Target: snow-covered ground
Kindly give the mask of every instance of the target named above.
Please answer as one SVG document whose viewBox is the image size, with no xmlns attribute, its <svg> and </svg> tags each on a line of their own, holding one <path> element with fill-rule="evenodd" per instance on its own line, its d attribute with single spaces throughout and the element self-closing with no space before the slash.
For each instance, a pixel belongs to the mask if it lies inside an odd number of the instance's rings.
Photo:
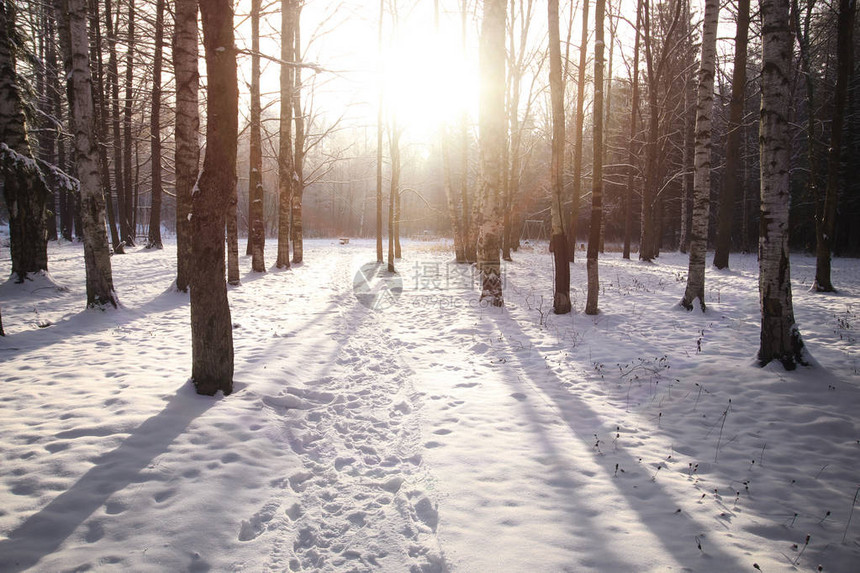
<svg viewBox="0 0 860 573">
<path fill-rule="evenodd" d="M 236 359 L 234 395 L 215 398 L 197 396 L 188 382 L 191 346 L 188 297 L 171 291 L 176 247 L 112 257 L 122 309 L 85 312 L 82 246 L 50 244 L 52 281 L 0 286 L 5 338 L 0 339 L 0 571 L 459 571 L 463 572 L 644 571 L 857 571 L 860 563 L 860 261 L 834 260 L 835 295 L 809 294 L 815 260 L 798 255 L 791 259 L 796 315 L 814 366 L 791 372 L 753 365 L 758 342 L 757 264 L 754 256 L 733 256 L 731 272 L 707 271 L 708 313 L 680 310 L 687 257 L 669 253 L 651 266 L 610 253 L 601 259 L 601 315 L 584 316 L 585 261 L 572 265 L 574 314 L 551 315 L 552 264 L 545 245 L 523 248 L 504 268 L 506 307 L 482 308 L 467 267 L 453 265 L 447 244 L 407 241 L 399 268 L 403 291 L 369 309 L 367 289 L 396 283 L 373 277 L 374 243 L 365 241 L 308 240 L 304 265 L 254 276 L 244 256 L 242 285 L 230 289 Z M 9 276 L 8 250 L 0 263 L 0 275 Z M 266 261 L 276 258 L 271 240 Z"/>
</svg>

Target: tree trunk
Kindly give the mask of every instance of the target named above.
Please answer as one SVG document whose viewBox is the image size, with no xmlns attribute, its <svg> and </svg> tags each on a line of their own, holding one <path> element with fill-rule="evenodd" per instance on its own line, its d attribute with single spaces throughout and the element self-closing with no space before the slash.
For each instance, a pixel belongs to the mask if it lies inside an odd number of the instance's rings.
<svg viewBox="0 0 860 573">
<path fill-rule="evenodd" d="M 281 0 L 281 50 L 280 87 L 279 144 L 278 167 L 278 252 L 275 266 L 280 269 L 290 268 L 289 240 L 290 236 L 290 213 L 293 179 L 292 112 L 293 68 L 287 64 L 293 60 L 294 9 L 292 5 L 295 0 Z"/>
<path fill-rule="evenodd" d="M 249 219 L 250 225 L 248 241 L 248 245 L 252 259 L 252 271 L 257 272 L 265 272 L 264 251 L 265 246 L 264 197 L 262 174 L 261 108 L 260 81 L 260 16 L 262 0 L 252 0 L 251 5 L 252 46 L 251 65 L 251 101 L 249 166 Z"/>
<path fill-rule="evenodd" d="M 681 15 L 684 2 L 675 2 L 672 14 L 658 58 L 654 62 L 654 41 L 650 5 L 648 1 L 643 1 L 643 24 L 644 32 L 642 36 L 648 77 L 649 123 L 646 147 L 646 162 L 645 181 L 642 194 L 640 260 L 649 262 L 658 257 L 662 239 L 661 229 L 662 207 L 662 198 L 657 192 L 660 181 L 660 137 L 659 122 L 660 112 L 658 92 L 663 71 L 675 43 L 669 40 L 672 36 L 674 31 L 682 20 Z"/>
<path fill-rule="evenodd" d="M 387 267 L 388 271 L 392 273 L 396 272 L 394 261 L 396 257 L 395 249 L 396 219 L 396 197 L 399 192 L 400 164 L 400 155 L 399 144 L 400 132 L 395 119 L 393 119 L 389 132 L 389 144 L 391 164 L 391 173 L 389 199 L 388 224 L 388 248 Z"/>
<path fill-rule="evenodd" d="M 447 139 L 447 131 L 443 125 L 441 130 L 440 141 L 443 164 L 443 183 L 446 196 L 446 201 L 454 239 L 455 262 L 459 263 L 466 263 L 463 233 L 452 181 L 453 177 L 451 165 L 449 145 Z"/>
<path fill-rule="evenodd" d="M 4 197 L 9 213 L 10 247 L 13 274 L 18 283 L 28 279 L 31 273 L 47 272 L 47 229 L 46 225 L 48 189 L 32 154 L 24 112 L 24 103 L 19 90 L 16 62 L 15 45 L 11 35 L 16 34 L 14 4 L 4 1 L 0 2 L 0 172 L 2 176 Z"/>
<path fill-rule="evenodd" d="M 714 75 L 716 55 L 716 41 L 719 12 L 719 0 L 706 0 L 702 37 L 702 50 L 698 75 L 694 167 L 694 200 L 688 273 L 685 293 L 680 303 L 686 310 L 692 310 L 694 301 L 698 299 L 703 313 L 706 309 L 705 298 L 705 261 L 707 248 L 711 181 L 711 153 L 712 143 L 711 130 L 713 110 Z"/>
<path fill-rule="evenodd" d="M 383 214 L 383 164 L 384 98 L 384 87 L 383 32 L 385 0 L 380 0 L 378 27 L 378 80 L 379 84 L 377 118 L 376 178 L 376 240 L 377 262 L 381 264 L 384 260 L 383 255 L 383 224 L 382 220 Z"/>
<path fill-rule="evenodd" d="M 696 94 L 695 74 L 690 74 L 684 84 L 684 102 L 682 167 L 684 171 L 682 179 L 682 185 L 680 201 L 680 207 L 681 228 L 679 240 L 679 252 L 687 254 L 690 247 L 691 206 L 695 180 L 694 174 L 695 170 L 695 132 L 696 114 L 692 113 L 694 109 Z"/>
<path fill-rule="evenodd" d="M 649 0 L 643 0 L 643 22 L 646 32 L 643 37 L 648 81 L 648 103 L 649 113 L 648 134 L 646 146 L 646 157 L 645 180 L 642 192 L 641 219 L 641 232 L 639 254 L 639 259 L 650 263 L 656 256 L 656 243 L 654 213 L 655 189 L 657 185 L 658 137 L 658 121 L 659 113 L 657 92 L 659 84 L 659 66 L 654 66 L 653 55 L 653 43 Z"/>
<path fill-rule="evenodd" d="M 55 0 L 56 17 L 60 25 L 61 44 L 63 48 L 72 128 L 78 179 L 80 183 L 81 218 L 86 276 L 87 307 L 118 306 L 118 300 L 113 287 L 110 254 L 105 227 L 105 208 L 98 166 L 98 152 L 94 132 L 93 82 L 88 54 L 87 13 L 86 0 Z"/>
<path fill-rule="evenodd" d="M 56 44 L 54 38 L 52 8 L 46 3 L 39 6 L 40 30 L 40 52 L 39 57 L 44 60 L 44 64 L 39 71 L 37 84 L 41 86 L 37 89 L 40 99 L 39 104 L 40 112 L 48 121 L 40 122 L 41 133 L 38 137 L 40 149 L 39 155 L 44 161 L 53 166 L 57 166 L 57 141 L 59 133 L 57 126 L 58 118 L 53 118 L 53 110 L 52 93 L 58 84 L 56 65 Z M 46 225 L 48 241 L 56 241 L 58 237 L 57 219 L 56 215 L 57 207 L 57 196 L 60 190 L 48 185 L 46 201 Z"/>
<path fill-rule="evenodd" d="M 395 259 L 399 260 L 402 258 L 401 235 L 401 222 L 402 210 L 401 205 L 402 195 L 398 185 L 398 190 L 394 198 L 394 237 Z M 397 160 L 398 178 L 398 184 L 400 178 L 400 171 L 399 142 L 398 144 L 398 156 Z"/>
<path fill-rule="evenodd" d="M 121 224 L 126 230 L 123 232 L 127 245 L 132 246 L 136 244 L 136 186 L 133 180 L 132 160 L 134 139 L 132 131 L 134 62 L 135 32 L 135 0 L 128 0 L 127 35 L 127 46 L 125 72 L 125 89 L 123 111 L 123 169 L 125 198 L 123 202 L 125 209 L 121 216 Z"/>
<path fill-rule="evenodd" d="M 505 34 L 506 0 L 485 0 L 480 38 L 480 98 L 479 121 L 481 164 L 481 220 L 478 235 L 477 250 L 478 264 L 482 285 L 481 301 L 487 299 L 492 306 L 504 305 L 499 253 L 501 244 L 502 222 L 502 181 L 505 169 L 503 160 L 506 131 L 505 120 Z"/>
<path fill-rule="evenodd" d="M 587 57 L 588 20 L 589 6 L 589 0 L 583 0 L 582 15 L 582 28 L 577 85 L 576 118 L 574 135 L 575 141 L 574 146 L 571 217 L 569 228 L 569 259 L 572 263 L 575 259 L 577 238 L 576 234 L 577 222 L 579 215 L 579 204 L 582 192 L 583 133 L 584 113 L 585 72 Z"/>
<path fill-rule="evenodd" d="M 632 225 L 632 201 L 635 190 L 635 162 L 638 155 L 634 148 L 637 133 L 639 98 L 639 67 L 640 45 L 640 32 L 643 0 L 637 0 L 636 27 L 634 49 L 634 59 L 632 76 L 631 113 L 628 148 L 627 185 L 624 200 L 624 235 L 623 258 L 630 259 Z"/>
<path fill-rule="evenodd" d="M 731 234 L 737 194 L 741 186 L 742 164 L 741 149 L 742 127 L 745 98 L 748 35 L 750 22 L 750 0 L 738 0 L 737 28 L 735 39 L 735 58 L 733 67 L 732 86 L 729 114 L 728 134 L 726 142 L 726 157 L 721 189 L 718 219 L 718 228 L 713 265 L 719 269 L 729 268 L 729 255 L 731 248 Z"/>
<path fill-rule="evenodd" d="M 237 181 L 236 156 L 238 129 L 238 98 L 236 54 L 233 29 L 233 9 L 231 0 L 199 0 L 208 80 L 207 95 L 208 113 L 205 157 L 197 191 L 193 198 L 192 238 L 195 266 L 191 284 L 192 379 L 199 394 L 213 395 L 220 389 L 226 396 L 232 392 L 233 364 L 232 325 L 224 273 L 224 230 L 226 209 Z"/>
<path fill-rule="evenodd" d="M 552 109 L 552 150 L 550 170 L 551 190 L 551 209 L 552 233 L 550 245 L 553 256 L 555 271 L 553 309 L 556 314 L 566 314 L 571 311 L 570 288 L 570 266 L 568 261 L 567 244 L 563 226 L 563 170 L 565 139 L 564 86 L 562 78 L 559 24 L 559 13 L 558 0 L 549 0 L 548 5 L 549 54 L 550 60 L 550 85 Z"/>
<path fill-rule="evenodd" d="M 151 204 L 148 239 L 146 247 L 159 249 L 163 248 L 160 231 L 161 221 L 162 189 L 162 181 L 160 117 L 161 103 L 161 77 L 163 53 L 162 49 L 164 21 L 165 0 L 156 0 L 156 17 L 152 96 L 150 123 L 151 151 Z"/>
<path fill-rule="evenodd" d="M 460 153 L 460 183 L 462 219 L 462 229 L 464 240 L 464 250 L 466 262 L 472 263 L 477 262 L 477 235 L 475 222 L 470 218 L 470 202 L 468 181 L 469 177 L 469 145 L 468 122 L 468 113 L 465 109 L 460 116 L 459 129 Z M 468 11 L 468 0 L 461 0 L 460 12 L 461 20 L 461 46 L 464 59 L 467 53 Z"/>
<path fill-rule="evenodd" d="M 127 224 L 124 220 L 126 194 L 123 167 L 119 89 L 118 58 L 116 46 L 117 40 L 117 28 L 118 22 L 114 22 L 111 0 L 105 0 L 105 19 L 107 26 L 107 38 L 109 54 L 107 76 L 108 90 L 110 97 L 110 120 L 112 131 L 113 165 L 114 182 L 117 200 L 116 217 L 118 223 L 120 239 L 123 245 L 133 245 L 134 242 Z"/>
<path fill-rule="evenodd" d="M 107 151 L 107 94 L 105 87 L 102 54 L 101 20 L 98 1 L 91 0 L 90 9 L 90 31 L 91 36 L 90 51 L 91 62 L 95 65 L 95 84 L 93 92 L 99 167 L 105 202 L 108 224 L 113 252 L 120 254 L 124 253 L 124 247 L 120 240 L 117 228 L 111 189 L 110 172 Z"/>
<path fill-rule="evenodd" d="M 801 336 L 794 319 L 790 280 L 789 245 L 790 165 L 790 139 L 788 118 L 790 107 L 790 68 L 792 51 L 788 0 L 762 0 L 760 9 L 762 20 L 762 93 L 760 134 L 761 198 L 759 253 L 760 280 L 759 284 L 762 319 L 758 361 L 762 366 L 779 359 L 787 370 L 795 369 L 797 362 L 803 363 Z"/>
<path fill-rule="evenodd" d="M 511 21 L 509 25 L 510 30 L 509 41 L 509 96 L 507 109 L 509 121 L 509 145 L 505 146 L 504 209 L 502 252 L 504 261 L 511 261 L 511 251 L 514 247 L 513 231 L 514 219 L 513 207 L 519 194 L 520 174 L 520 153 L 522 141 L 522 129 L 519 116 L 521 85 L 526 66 L 526 58 L 529 53 L 528 41 L 534 5 L 534 0 L 524 0 L 519 3 L 518 17 L 516 12 L 517 2 L 510 0 Z M 520 20 L 519 47 L 515 42 L 516 20 Z M 527 115 L 531 104 L 529 100 L 526 110 Z"/>
<path fill-rule="evenodd" d="M 845 113 L 854 49 L 853 34 L 856 4 L 856 0 L 840 0 L 837 24 L 837 79 L 835 89 L 830 145 L 828 153 L 828 162 L 827 185 L 820 216 L 816 221 L 816 275 L 813 288 L 817 291 L 826 292 L 835 292 L 831 279 L 831 256 L 836 230 L 837 205 L 840 180 L 840 168 L 843 143 L 843 126 L 845 122 Z"/>
<path fill-rule="evenodd" d="M 603 165 L 606 165 L 607 157 L 609 156 L 610 142 L 612 91 L 613 83 L 613 70 L 614 48 L 616 42 L 617 30 L 617 17 L 613 18 L 612 5 L 611 0 L 606 0 L 606 6 L 605 11 L 608 17 L 610 38 L 607 70 L 605 76 L 607 80 L 605 89 L 604 106 L 603 141 L 601 150 Z M 605 239 L 607 227 L 608 216 L 608 212 L 602 212 L 601 219 L 599 249 L 599 254 L 605 254 Z"/>
<path fill-rule="evenodd" d="M 58 61 L 56 20 L 51 5 L 47 4 L 45 10 L 50 13 L 47 19 L 49 23 L 47 49 L 47 82 L 49 86 L 49 104 L 48 108 L 57 122 L 52 128 L 51 138 L 56 154 L 52 159 L 59 170 L 66 171 L 66 161 L 65 142 L 61 136 L 63 116 L 63 108 L 61 95 L 63 91 L 60 78 L 59 69 L 62 64 Z M 64 188 L 56 189 L 56 199 L 55 206 L 58 213 L 48 216 L 56 219 L 59 214 L 59 236 L 68 241 L 72 241 L 73 217 L 72 211 L 68 206 L 74 202 L 71 191 Z"/>
<path fill-rule="evenodd" d="M 604 66 L 604 24 L 605 0 L 596 0 L 595 9 L 595 49 L 594 72 L 593 137 L 593 149 L 592 206 L 587 257 L 587 299 L 585 313 L 593 316 L 598 313 L 599 278 L 598 273 L 598 261 L 601 231 L 603 183 L 603 100 Z"/>
<path fill-rule="evenodd" d="M 303 241 L 302 202 L 304 186 L 303 171 L 303 165 L 305 153 L 305 134 L 304 115 L 301 100 L 302 80 L 301 67 L 296 67 L 294 74 L 295 82 L 293 92 L 293 111 L 295 126 L 294 172 L 295 173 L 291 199 L 291 231 L 293 246 L 293 253 L 292 262 L 297 264 L 303 262 Z M 301 63 L 302 59 L 300 24 L 302 2 L 294 2 L 294 56 L 296 63 Z"/>
<path fill-rule="evenodd" d="M 191 229 L 192 194 L 199 172 L 199 147 L 198 142 L 199 120 L 198 94 L 199 90 L 197 0 L 176 0 L 176 26 L 173 48 L 174 65 L 176 84 L 175 162 L 176 168 L 176 208 L 177 266 L 176 289 L 181 292 L 187 292 L 190 284 L 193 264 Z"/>
<path fill-rule="evenodd" d="M 227 280 L 228 284 L 235 286 L 240 284 L 239 252 L 238 239 L 238 215 L 237 211 L 238 203 L 238 196 L 237 187 L 230 190 L 226 216 L 226 233 L 227 255 Z"/>
</svg>

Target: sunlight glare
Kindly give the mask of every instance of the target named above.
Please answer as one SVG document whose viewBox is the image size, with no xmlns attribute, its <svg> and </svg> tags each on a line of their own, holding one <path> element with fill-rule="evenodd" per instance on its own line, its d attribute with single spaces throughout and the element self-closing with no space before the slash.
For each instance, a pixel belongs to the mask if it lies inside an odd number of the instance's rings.
<svg viewBox="0 0 860 573">
<path fill-rule="evenodd" d="M 383 55 L 384 74 L 383 79 L 385 107 L 390 118 L 395 118 L 407 137 L 423 139 L 434 136 L 443 124 L 452 124 L 458 121 L 463 112 L 469 112 L 475 106 L 478 90 L 477 73 L 469 73 L 469 62 L 463 57 L 459 43 L 459 31 L 442 28 L 437 35 L 432 26 L 413 17 L 410 22 L 401 22 L 400 29 L 392 39 Z"/>
</svg>

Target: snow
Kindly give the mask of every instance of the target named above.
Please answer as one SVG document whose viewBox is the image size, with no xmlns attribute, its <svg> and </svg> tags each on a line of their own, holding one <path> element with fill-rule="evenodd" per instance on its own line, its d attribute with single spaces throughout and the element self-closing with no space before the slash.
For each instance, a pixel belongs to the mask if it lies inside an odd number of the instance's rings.
<svg viewBox="0 0 860 573">
<path fill-rule="evenodd" d="M 778 364 L 759 369 L 753 361 L 759 337 L 756 257 L 732 255 L 732 271 L 706 270 L 706 314 L 677 307 L 685 285 L 686 255 L 667 253 L 655 265 L 623 260 L 616 252 L 601 257 L 600 315 L 585 316 L 585 259 L 572 265 L 573 315 L 551 315 L 552 263 L 545 244 L 523 247 L 503 269 L 506 307 L 482 306 L 469 267 L 451 264 L 450 243 L 405 241 L 397 292 L 384 304 L 367 303 L 367 292 L 385 292 L 379 276 L 355 275 L 375 257 L 375 241 L 305 240 L 305 262 L 288 270 L 244 275 L 240 286 L 229 288 L 236 358 L 234 395 L 214 398 L 196 396 L 190 384 L 189 296 L 173 292 L 175 245 L 113 257 L 114 281 L 123 305 L 119 310 L 85 310 L 83 250 L 79 244 L 50 243 L 50 273 L 29 284 L 0 284 L 4 337 L 0 347 L 0 571 L 468 571 L 742 571 L 855 571 L 860 557 L 860 515 L 851 515 L 860 478 L 860 366 L 856 331 L 860 306 L 860 263 L 834 258 L 835 295 L 813 294 L 814 258 L 792 257 L 795 312 L 814 366 L 787 373 Z M 275 241 L 268 241 L 267 261 L 275 261 Z M 0 262 L 0 273 L 10 274 L 8 254 Z M 353 294 L 353 284 L 365 285 L 361 300 Z"/>
</svg>

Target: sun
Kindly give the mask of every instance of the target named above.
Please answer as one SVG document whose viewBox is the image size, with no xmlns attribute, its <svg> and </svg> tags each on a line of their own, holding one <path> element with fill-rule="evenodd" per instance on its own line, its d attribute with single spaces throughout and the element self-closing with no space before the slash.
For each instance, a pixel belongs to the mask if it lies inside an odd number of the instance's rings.
<svg viewBox="0 0 860 573">
<path fill-rule="evenodd" d="M 395 121 L 409 139 L 426 140 L 438 133 L 443 126 L 456 124 L 464 113 L 471 113 L 477 105 L 478 85 L 476 66 L 463 55 L 459 37 L 459 30 L 441 27 L 437 31 L 432 19 L 423 19 L 419 13 L 406 22 L 399 22 L 384 50 L 382 59 L 383 105 L 390 121 Z"/>
</svg>

